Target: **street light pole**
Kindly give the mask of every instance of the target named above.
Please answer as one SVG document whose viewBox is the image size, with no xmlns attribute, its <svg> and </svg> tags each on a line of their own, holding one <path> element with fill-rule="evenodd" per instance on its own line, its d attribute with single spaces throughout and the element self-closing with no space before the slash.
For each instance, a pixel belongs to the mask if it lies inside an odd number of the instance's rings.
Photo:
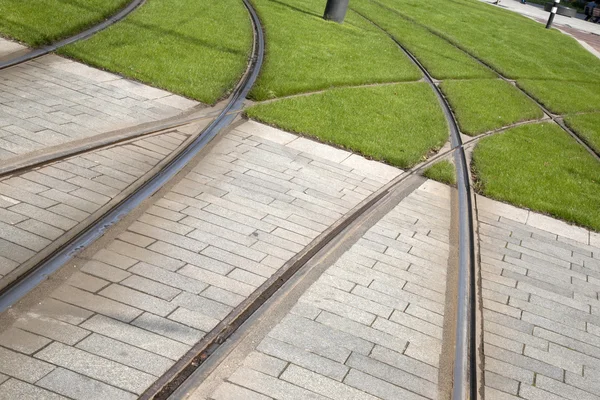
<svg viewBox="0 0 600 400">
<path fill-rule="evenodd" d="M 323 18 L 326 20 L 331 20 L 339 23 L 343 22 L 347 11 L 349 0 L 328 0 L 327 3 Z"/>
<path fill-rule="evenodd" d="M 550 29 L 552 25 L 553 20 L 556 13 L 557 12 L 560 1 L 561 0 L 554 0 L 554 3 L 552 8 L 550 12 L 549 18 L 546 25 L 546 29 Z"/>
</svg>

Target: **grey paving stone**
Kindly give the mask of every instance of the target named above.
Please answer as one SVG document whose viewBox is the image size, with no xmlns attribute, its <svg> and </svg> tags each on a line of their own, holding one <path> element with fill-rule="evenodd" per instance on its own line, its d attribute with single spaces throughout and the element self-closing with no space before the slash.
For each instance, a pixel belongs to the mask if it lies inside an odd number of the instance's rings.
<svg viewBox="0 0 600 400">
<path fill-rule="evenodd" d="M 25 262 L 35 254 L 33 251 L 23 247 L 0 238 L 0 256 L 19 263 Z"/>
<path fill-rule="evenodd" d="M 67 283 L 70 285 L 91 292 L 96 292 L 109 284 L 109 282 L 81 272 L 77 272 L 67 279 Z"/>
<path fill-rule="evenodd" d="M 288 362 L 282 360 L 257 351 L 254 351 L 248 355 L 244 361 L 244 365 L 256 371 L 258 371 L 274 377 L 278 377 L 288 364 Z"/>
<path fill-rule="evenodd" d="M 108 245 L 108 249 L 113 251 L 119 254 L 127 256 L 161 268 L 165 270 L 174 271 L 186 264 L 179 260 L 164 256 L 164 255 L 121 241 L 117 240 Z"/>
<path fill-rule="evenodd" d="M 438 378 L 438 372 L 437 368 L 413 358 L 407 356 L 403 354 L 382 346 L 376 345 L 371 353 L 368 357 L 402 370 L 407 371 L 421 378 L 433 383 L 437 384 Z"/>
<path fill-rule="evenodd" d="M 68 218 L 76 221 L 81 222 L 86 219 L 89 215 L 88 213 L 77 209 L 66 204 L 58 204 L 48 208 L 48 211 L 64 216 Z"/>
<path fill-rule="evenodd" d="M 99 295 L 113 299 L 122 303 L 127 304 L 142 310 L 150 312 L 157 315 L 165 317 L 176 309 L 176 305 L 170 303 L 162 299 L 116 284 L 112 284 L 99 292 Z"/>
<path fill-rule="evenodd" d="M 220 321 L 217 319 L 208 316 L 200 312 L 189 310 L 180 306 L 179 308 L 169 315 L 169 319 L 176 321 L 199 330 L 204 332 L 208 332 L 212 330 Z"/>
<path fill-rule="evenodd" d="M 548 364 L 542 361 L 522 355 L 517 354 L 485 343 L 484 348 L 485 355 L 497 359 L 524 369 L 528 370 L 557 379 L 562 379 L 563 373 L 562 369 L 553 365 Z"/>
<path fill-rule="evenodd" d="M 0 237 L 8 241 L 24 247 L 37 252 L 41 251 L 51 243 L 49 240 L 26 231 L 0 221 Z"/>
<path fill-rule="evenodd" d="M 27 354 L 31 354 L 35 352 L 52 341 L 44 337 L 33 334 L 14 327 L 10 327 L 0 334 L 0 345 L 19 352 Z"/>
<path fill-rule="evenodd" d="M 270 397 L 285 400 L 295 400 L 299 399 L 314 400 L 324 400 L 328 398 L 284 381 L 259 372 L 245 367 L 240 367 L 229 379 L 230 382 Z"/>
<path fill-rule="evenodd" d="M 199 293 L 208 287 L 208 283 L 203 282 L 177 273 L 168 271 L 158 267 L 144 263 L 139 263 L 131 267 L 129 271 L 140 276 L 165 284 L 169 286 L 193 293 Z"/>
<path fill-rule="evenodd" d="M 489 371 L 485 371 L 485 382 L 486 386 L 517 396 L 519 387 L 519 382 L 515 380 L 499 375 Z"/>
<path fill-rule="evenodd" d="M 412 371 L 406 371 L 398 369 L 373 359 L 353 353 L 345 364 L 350 367 L 368 374 L 372 376 L 425 397 L 433 399 L 437 397 L 437 385 L 434 385 L 429 381 L 422 379 L 416 375 L 412 374 Z"/>
<path fill-rule="evenodd" d="M 216 400 L 268 400 L 272 398 L 242 387 L 232 384 L 228 382 L 224 382 L 223 384 L 218 387 L 216 391 L 212 394 L 210 398 Z"/>
<path fill-rule="evenodd" d="M 134 394 L 114 387 L 80 374 L 62 368 L 58 368 L 37 383 L 40 386 L 69 397 L 70 398 L 80 400 L 104 400 L 108 399 L 121 400 L 133 400 L 138 397 Z"/>
<path fill-rule="evenodd" d="M 233 307 L 235 307 L 241 303 L 246 297 L 224 290 L 214 286 L 210 286 L 199 294 L 207 298 L 224 304 Z"/>
<path fill-rule="evenodd" d="M 0 386 L 0 400 L 12 400 L 16 399 L 25 400 L 66 400 L 66 398 L 57 394 L 27 383 L 14 379 L 9 380 Z"/>
<path fill-rule="evenodd" d="M 177 297 L 173 299 L 171 303 L 191 310 L 200 312 L 215 319 L 222 320 L 232 311 L 232 308 L 221 303 L 206 298 L 185 292 L 178 295 Z"/>
<path fill-rule="evenodd" d="M 207 284 L 216 286 L 222 289 L 233 292 L 240 295 L 247 296 L 251 294 L 255 289 L 255 287 L 247 284 L 227 277 L 201 268 L 198 268 L 188 264 L 179 270 L 178 273 L 187 277 L 189 277 Z"/>
<path fill-rule="evenodd" d="M 524 398 L 528 400 L 563 400 L 564 398 L 538 388 L 534 386 L 523 385 L 520 389 L 519 393 L 521 398 Z"/>
<path fill-rule="evenodd" d="M 180 260 L 193 265 L 223 275 L 225 275 L 233 270 L 233 266 L 198 253 L 196 252 L 183 249 L 174 245 L 169 244 L 159 240 L 151 245 L 148 249 L 174 259 Z"/>
<path fill-rule="evenodd" d="M 122 241 L 129 243 L 136 246 L 142 247 L 146 247 L 155 242 L 157 240 L 150 238 L 130 232 L 123 232 L 117 237 Z"/>
<path fill-rule="evenodd" d="M 348 368 L 342 364 L 320 356 L 290 344 L 268 337 L 267 336 L 256 349 L 275 358 L 286 361 L 305 368 L 309 370 L 336 380 L 341 382 L 348 371 Z M 267 373 L 269 372 L 256 368 L 252 363 L 247 363 L 248 367 Z M 269 374 L 274 376 L 278 376 L 286 365 L 284 361 L 277 375 Z"/>
<path fill-rule="evenodd" d="M 129 277 L 120 283 L 123 285 L 159 298 L 170 301 L 182 291 L 163 284 L 137 275 L 134 275 Z"/>
<path fill-rule="evenodd" d="M 395 399 L 418 400 L 425 399 L 423 397 L 399 387 L 354 369 L 351 369 L 344 381 L 344 383 L 352 387 L 365 392 L 371 394 L 370 398 L 388 399 L 391 400 Z"/>
<path fill-rule="evenodd" d="M 153 375 L 157 377 L 166 372 L 172 366 L 172 361 L 167 358 L 158 355 L 104 336 L 93 333 L 78 344 L 77 347 L 88 352 L 117 362 L 126 365 Z"/>
<path fill-rule="evenodd" d="M 57 239 L 64 234 L 64 231 L 42 222 L 38 221 L 34 219 L 29 219 L 18 224 L 17 223 L 17 227 L 24 230 L 35 234 L 44 238 L 52 241 Z"/>
<path fill-rule="evenodd" d="M 111 266 L 102 262 L 93 260 L 85 263 L 81 270 L 82 271 L 87 273 L 107 280 L 111 282 L 119 282 L 131 276 L 131 274 L 120 269 Z"/>
<path fill-rule="evenodd" d="M 25 203 L 21 203 L 14 206 L 10 207 L 10 210 L 21 214 L 42 222 L 46 223 L 55 227 L 63 230 L 67 230 L 73 228 L 77 223 L 76 221 L 63 217 L 59 215 L 39 208 Z"/>
<path fill-rule="evenodd" d="M 145 313 L 132 322 L 133 325 L 142 328 L 146 330 L 188 345 L 194 345 L 204 336 L 204 332 L 199 331 L 195 329 L 165 318 L 159 317 L 149 313 Z"/>
<path fill-rule="evenodd" d="M 27 219 L 27 217 L 25 216 L 12 211 L 10 211 L 4 208 L 0 208 L 0 221 L 4 222 L 10 225 L 15 225 Z M 22 204 L 24 203 L 20 203 L 18 204 Z"/>
<path fill-rule="evenodd" d="M 52 170 L 57 171 L 56 169 L 49 170 L 53 167 L 44 167 L 37 171 L 30 171 L 22 175 L 22 176 L 31 181 L 33 181 L 52 188 L 63 191 L 67 193 L 74 190 L 79 187 L 62 179 L 58 179 L 49 174 L 52 174 Z"/>
<path fill-rule="evenodd" d="M 38 305 L 33 308 L 32 312 L 50 318 L 69 323 L 73 325 L 77 325 L 90 317 L 93 313 L 89 311 L 63 302 L 50 298 L 44 298 Z"/>
<path fill-rule="evenodd" d="M 100 315 L 96 315 L 83 323 L 82 327 L 97 333 L 143 349 L 174 360 L 178 360 L 188 349 L 188 346 L 182 344 L 162 336 L 116 320 Z"/>
<path fill-rule="evenodd" d="M 108 264 L 125 270 L 132 266 L 138 262 L 138 260 L 125 256 L 119 254 L 106 249 L 102 249 L 94 254 L 93 258 L 106 264 Z"/>
<path fill-rule="evenodd" d="M 59 191 L 55 189 L 51 189 L 43 193 L 44 197 L 51 199 L 59 203 L 63 203 L 77 209 L 91 214 L 100 208 L 99 205 L 78 197 Z"/>
<path fill-rule="evenodd" d="M 109 299 L 101 296 L 86 292 L 70 286 L 64 285 L 52 293 L 52 297 L 58 300 L 111 317 L 128 323 L 141 314 L 141 310 L 129 306 Z"/>
<path fill-rule="evenodd" d="M 136 233 L 154 238 L 197 253 L 207 247 L 207 244 L 195 240 L 184 236 L 180 235 L 136 221 L 131 225 L 129 226 L 128 230 Z"/>
<path fill-rule="evenodd" d="M 38 315 L 34 313 L 30 313 L 17 319 L 13 325 L 13 327 L 21 329 L 39 335 L 71 345 L 73 345 L 88 335 L 90 332 L 86 330 L 68 323 L 53 319 L 43 315 Z"/>
<path fill-rule="evenodd" d="M 363 392 L 329 378 L 323 376 L 292 364 L 281 374 L 282 379 L 332 399 L 340 400 L 353 399 L 375 399 L 375 397 L 370 396 Z"/>
<path fill-rule="evenodd" d="M 0 347 L 0 359 L 3 361 L 0 364 L 0 372 L 12 377 L 22 380 L 26 382 L 33 383 L 37 381 L 53 370 L 54 366 L 43 361 L 37 360 L 31 357 Z"/>
<path fill-rule="evenodd" d="M 494 358 L 486 355 L 486 365 L 485 367 L 486 371 L 492 372 L 519 382 L 522 382 L 528 384 L 533 384 L 535 375 L 533 371 L 523 368 L 517 366 Z"/>
<path fill-rule="evenodd" d="M 549 392 L 566 399 L 575 400 L 596 400 L 600 399 L 597 393 L 593 394 L 556 380 L 540 375 L 536 378 L 536 387 Z"/>
<path fill-rule="evenodd" d="M 485 390 L 485 394 L 487 399 L 494 400 L 516 400 L 520 398 L 498 390 L 491 387 L 486 386 L 484 390 Z"/>
</svg>

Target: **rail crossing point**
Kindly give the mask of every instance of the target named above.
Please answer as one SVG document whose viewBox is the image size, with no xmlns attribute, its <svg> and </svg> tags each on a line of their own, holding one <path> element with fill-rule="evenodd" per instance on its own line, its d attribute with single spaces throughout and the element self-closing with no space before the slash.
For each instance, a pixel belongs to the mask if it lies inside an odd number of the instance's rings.
<svg viewBox="0 0 600 400">
<path fill-rule="evenodd" d="M 339 23 L 343 22 L 347 11 L 349 0 L 328 0 L 327 3 L 323 18 L 326 20 L 331 20 Z"/>
<path fill-rule="evenodd" d="M 561 0 L 554 0 L 554 3 L 552 8 L 550 11 L 550 13 L 548 21 L 546 25 L 546 29 L 550 29 L 552 25 L 553 20 L 556 13 L 557 12 L 560 1 Z"/>
</svg>

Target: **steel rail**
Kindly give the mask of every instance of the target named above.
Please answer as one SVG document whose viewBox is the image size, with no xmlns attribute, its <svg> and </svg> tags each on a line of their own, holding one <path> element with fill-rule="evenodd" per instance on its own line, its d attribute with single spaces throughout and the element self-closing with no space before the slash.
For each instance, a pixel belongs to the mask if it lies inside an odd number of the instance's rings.
<svg viewBox="0 0 600 400">
<path fill-rule="evenodd" d="M 0 61 L 0 70 L 8 68 L 34 59 L 43 56 L 69 44 L 85 39 L 106 28 L 118 22 L 124 18 L 145 2 L 145 0 L 132 0 L 127 6 L 114 15 L 108 18 L 100 23 L 89 28 L 84 31 L 59 41 L 31 51 L 18 57 L 15 57 L 6 61 Z"/>
<path fill-rule="evenodd" d="M 224 109 L 220 113 L 188 146 L 183 149 L 158 172 L 128 196 L 83 230 L 72 239 L 47 257 L 37 265 L 9 286 L 0 291 L 0 313 L 12 306 L 34 288 L 71 259 L 101 236 L 111 227 L 157 191 L 181 170 L 224 128 L 228 126 L 237 116 L 237 111 L 242 109 L 244 100 L 257 78 L 264 59 L 264 40 L 261 25 L 257 27 L 258 17 L 247 1 L 243 0 L 244 4 L 251 10 L 252 21 L 257 30 L 252 56 L 247 70 Z"/>
<path fill-rule="evenodd" d="M 379 25 L 357 10 L 352 10 L 374 25 L 391 38 L 396 44 L 421 71 L 426 81 L 434 92 L 442 109 L 449 126 L 451 144 L 457 175 L 458 203 L 459 213 L 458 219 L 459 227 L 459 246 L 458 251 L 459 259 L 456 327 L 453 378 L 452 400 L 476 399 L 477 387 L 477 370 L 475 358 L 475 350 L 471 348 L 475 341 L 475 287 L 474 272 L 475 262 L 473 220 L 473 209 L 468 165 L 458 125 L 450 106 L 428 71 L 411 52 L 407 49 L 392 35 Z"/>
</svg>

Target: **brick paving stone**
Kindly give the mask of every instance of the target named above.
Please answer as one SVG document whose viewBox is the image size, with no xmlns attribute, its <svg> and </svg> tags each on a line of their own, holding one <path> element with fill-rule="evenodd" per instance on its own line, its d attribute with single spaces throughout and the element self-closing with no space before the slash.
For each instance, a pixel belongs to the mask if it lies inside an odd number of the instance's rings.
<svg viewBox="0 0 600 400">
<path fill-rule="evenodd" d="M 82 264 L 82 268 L 35 309 L 40 314 L 29 317 L 38 324 L 44 318 L 64 324 L 56 326 L 81 332 L 67 340 L 52 335 L 54 341 L 34 354 L 54 361 L 59 368 L 40 382 L 40 386 L 69 397 L 77 397 L 94 387 L 108 399 L 134 394 L 182 356 L 237 305 L 333 222 L 388 180 L 374 175 L 375 169 L 366 171 L 320 158 L 322 148 L 297 150 L 275 141 L 234 130 L 225 136 L 187 177 L 149 207 L 144 214 Z M 403 311 L 411 301 L 387 301 L 392 295 L 367 296 L 356 288 L 361 285 L 366 291 L 373 280 L 364 275 L 368 269 L 383 281 L 402 281 L 388 269 L 369 269 L 376 263 L 359 253 L 349 257 L 365 270 L 358 273 L 335 266 L 325 282 L 329 288 L 326 297 L 335 297 L 329 312 L 302 301 L 271 336 L 301 368 L 316 369 L 322 383 L 343 385 L 348 393 L 360 393 L 341 382 L 349 369 L 344 363 L 353 352 L 368 357 L 377 342 L 385 343 L 401 354 L 407 342 L 363 324 L 358 336 L 354 335 L 352 321 L 344 319 L 341 329 L 330 325 L 339 311 L 334 304 L 374 316 L 360 321 L 369 324 L 373 317 L 389 318 L 397 306 Z M 165 135 L 80 156 L 38 169 L 34 184 L 45 185 L 45 176 L 69 184 L 36 193 L 15 190 L 7 184 L 7 208 L 23 202 L 76 222 L 82 221 L 103 202 L 132 182 L 143 169 L 148 170 L 188 136 Z M 257 352 L 248 370 L 257 374 L 253 382 L 269 382 L 275 392 L 263 393 L 230 380 L 234 391 L 219 391 L 218 397 L 250 392 L 259 397 L 318 398 L 322 397 L 276 377 L 289 368 L 286 359 Z M 105 368 L 116 363 L 124 371 L 135 370 L 138 377 L 153 376 L 127 383 Z M 88 353 L 94 361 L 93 365 L 67 364 Z M 378 253 L 380 257 L 406 269 L 411 263 Z M 97 104 L 90 101 L 90 107 L 70 107 L 69 112 L 90 113 Z M 403 355 L 401 361 L 425 371 L 424 364 Z M 388 167 L 389 179 L 401 172 Z M 422 319 L 427 315 L 424 308 L 414 312 Z M 405 292 L 406 299 L 420 299 L 415 294 Z M 299 378 L 292 368 L 288 379 Z M 415 270 L 414 280 L 426 272 Z M 397 248 L 407 251 L 409 245 L 400 244 Z M 22 327 L 33 335 L 41 333 Z M 425 248 L 433 243 L 420 241 Z M 300 334 L 298 327 L 309 330 Z"/>
<path fill-rule="evenodd" d="M 0 399 L 4 400 L 23 399 L 48 400 L 63 400 L 67 398 L 33 385 L 14 379 L 9 380 L 0 386 Z"/>
<path fill-rule="evenodd" d="M 107 399 L 122 400 L 133 400 L 137 398 L 135 394 L 119 389 L 88 377 L 66 369 L 58 368 L 37 383 L 40 386 L 77 400 L 103 400 Z"/>
</svg>

